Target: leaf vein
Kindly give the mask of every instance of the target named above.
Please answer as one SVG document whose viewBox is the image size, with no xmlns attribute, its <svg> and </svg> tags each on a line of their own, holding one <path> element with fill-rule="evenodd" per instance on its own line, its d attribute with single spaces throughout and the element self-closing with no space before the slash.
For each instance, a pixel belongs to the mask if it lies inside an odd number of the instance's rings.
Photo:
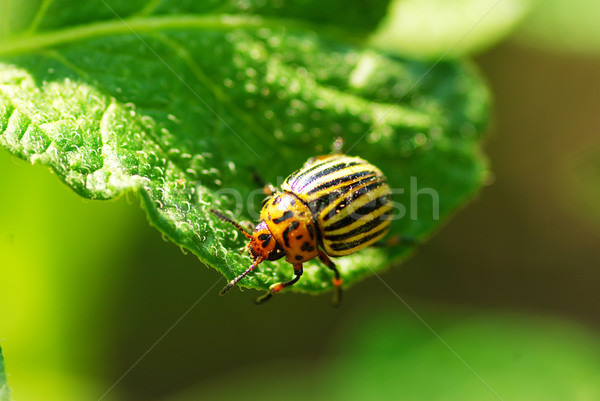
<svg viewBox="0 0 600 401">
<path fill-rule="evenodd" d="M 144 33 L 178 29 L 191 29 L 219 31 L 229 31 L 240 28 L 255 29 L 269 27 L 285 27 L 295 29 L 312 31 L 317 30 L 328 32 L 335 32 L 335 28 L 327 27 L 318 29 L 315 25 L 297 20 L 282 18 L 271 18 L 254 15 L 215 14 L 201 15 L 158 16 L 150 17 L 133 17 L 125 19 L 96 22 L 28 36 L 11 38 L 0 41 L 0 55 L 8 55 L 25 54 L 42 49 L 105 36 L 138 33 Z"/>
<path fill-rule="evenodd" d="M 239 120 L 252 127 L 253 132 L 261 134 L 263 145 L 273 147 L 273 137 L 259 124 L 255 120 L 250 114 L 243 110 L 217 85 L 210 79 L 181 43 L 169 38 L 164 35 L 153 35 L 172 49 L 176 55 L 182 59 L 198 80 L 208 88 L 215 97 L 223 104 L 228 105 L 228 112 L 236 116 Z"/>
<path fill-rule="evenodd" d="M 44 0 L 40 6 L 29 27 L 27 28 L 26 33 L 28 35 L 35 33 L 39 25 L 44 18 L 48 9 L 54 2 L 54 0 Z"/>
<path fill-rule="evenodd" d="M 146 3 L 146 4 L 139 12 L 134 14 L 135 17 L 141 17 L 149 15 L 153 13 L 158 7 L 162 2 L 162 0 L 151 0 Z"/>
</svg>

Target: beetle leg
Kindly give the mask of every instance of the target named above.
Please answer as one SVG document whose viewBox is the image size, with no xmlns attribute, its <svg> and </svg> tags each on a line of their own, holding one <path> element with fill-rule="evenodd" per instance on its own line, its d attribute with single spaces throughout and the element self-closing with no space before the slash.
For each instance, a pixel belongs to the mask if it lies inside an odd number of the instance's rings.
<svg viewBox="0 0 600 401">
<path fill-rule="evenodd" d="M 343 281 L 340 275 L 339 271 L 336 266 L 320 248 L 318 251 L 319 252 L 318 256 L 321 261 L 330 269 L 334 272 L 334 277 L 332 281 L 334 288 L 334 292 L 332 302 L 333 306 L 339 306 L 341 302 L 342 292 L 342 288 L 341 286 Z"/>
<path fill-rule="evenodd" d="M 277 192 L 277 188 L 271 184 L 268 184 L 263 187 L 263 192 L 266 194 L 264 195 L 270 196 Z"/>
<path fill-rule="evenodd" d="M 300 264 L 293 264 L 294 270 L 294 277 L 291 281 L 277 283 L 270 286 L 269 292 L 260 297 L 255 300 L 255 303 L 261 304 L 271 299 L 272 295 L 279 292 L 281 290 L 294 284 L 299 280 L 303 273 L 303 266 L 300 262 Z"/>
</svg>

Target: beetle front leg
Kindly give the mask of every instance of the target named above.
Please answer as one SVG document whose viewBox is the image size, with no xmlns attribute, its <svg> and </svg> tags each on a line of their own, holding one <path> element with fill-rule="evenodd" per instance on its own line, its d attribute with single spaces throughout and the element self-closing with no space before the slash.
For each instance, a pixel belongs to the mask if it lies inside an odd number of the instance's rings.
<svg viewBox="0 0 600 401">
<path fill-rule="evenodd" d="M 318 257 L 326 266 L 334 272 L 334 278 L 332 282 L 334 286 L 334 292 L 332 302 L 332 306 L 339 306 L 341 302 L 342 292 L 342 288 L 341 286 L 343 281 L 340 275 L 339 271 L 336 266 L 323 251 L 319 249 L 318 251 L 319 253 Z"/>
<path fill-rule="evenodd" d="M 294 272 L 294 277 L 291 281 L 277 283 L 270 286 L 269 292 L 255 300 L 255 304 L 261 304 L 269 300 L 273 295 L 273 294 L 277 293 L 283 289 L 290 286 L 294 284 L 299 280 L 303 273 L 303 264 L 293 264 Z"/>
</svg>

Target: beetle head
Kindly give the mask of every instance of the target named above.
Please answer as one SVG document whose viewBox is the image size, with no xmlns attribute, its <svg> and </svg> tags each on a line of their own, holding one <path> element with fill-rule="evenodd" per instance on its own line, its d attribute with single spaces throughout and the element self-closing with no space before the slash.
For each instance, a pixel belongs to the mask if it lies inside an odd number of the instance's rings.
<svg viewBox="0 0 600 401">
<path fill-rule="evenodd" d="M 282 248 L 273 237 L 266 224 L 263 220 L 257 225 L 251 234 L 247 233 L 240 225 L 218 211 L 212 209 L 209 211 L 222 220 L 231 224 L 239 230 L 249 241 L 246 246 L 253 261 L 250 267 L 241 274 L 229 282 L 219 294 L 223 295 L 250 272 L 254 270 L 258 264 L 265 260 L 277 260 L 284 256 L 284 252 Z"/>
<path fill-rule="evenodd" d="M 267 226 L 265 221 L 261 221 L 254 229 L 251 235 L 250 241 L 247 246 L 251 256 L 255 260 L 260 259 L 273 261 L 279 259 L 285 255 L 283 249 L 273 236 Z"/>
</svg>

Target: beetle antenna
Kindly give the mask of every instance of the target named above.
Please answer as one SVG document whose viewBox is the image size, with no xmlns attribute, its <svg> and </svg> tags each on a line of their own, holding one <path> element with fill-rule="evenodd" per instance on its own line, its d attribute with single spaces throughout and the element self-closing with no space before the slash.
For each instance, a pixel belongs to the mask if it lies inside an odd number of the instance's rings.
<svg viewBox="0 0 600 401">
<path fill-rule="evenodd" d="M 245 231 L 240 225 L 220 212 L 214 209 L 210 209 L 208 210 L 220 219 L 231 224 L 239 230 L 247 239 L 251 240 L 252 236 Z"/>
<path fill-rule="evenodd" d="M 220 295 L 224 295 L 243 278 L 250 272 L 254 270 L 258 264 L 262 262 L 263 258 L 258 257 L 252 264 L 252 265 L 241 274 L 233 279 L 221 290 Z"/>
</svg>

